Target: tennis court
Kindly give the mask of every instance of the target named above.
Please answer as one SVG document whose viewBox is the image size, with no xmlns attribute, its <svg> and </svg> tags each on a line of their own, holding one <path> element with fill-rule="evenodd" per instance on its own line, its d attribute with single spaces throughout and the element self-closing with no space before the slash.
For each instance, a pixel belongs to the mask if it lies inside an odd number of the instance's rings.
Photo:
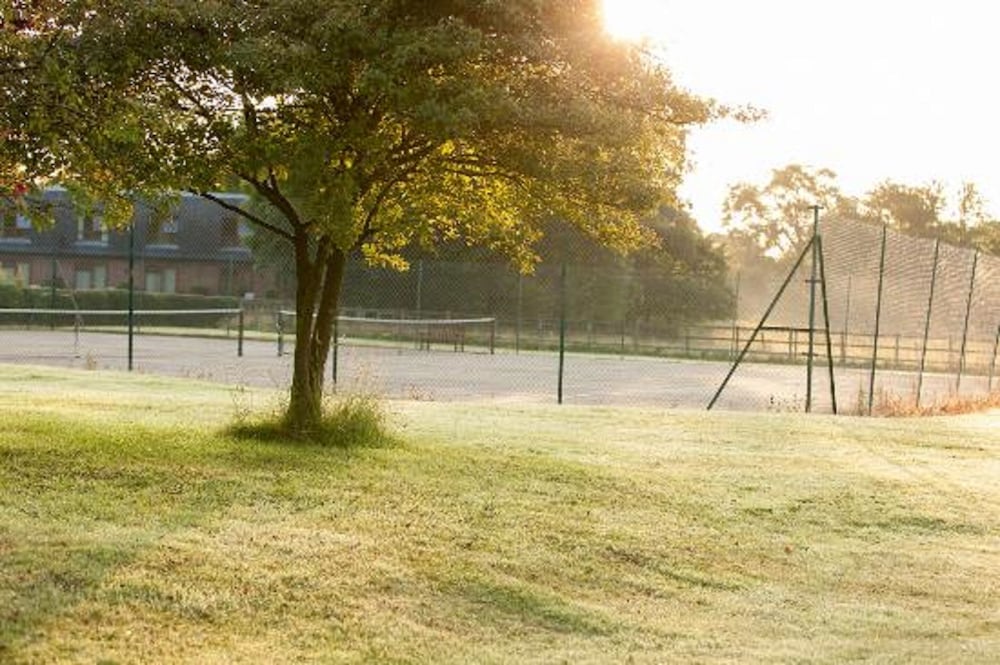
<svg viewBox="0 0 1000 665">
<path fill-rule="evenodd" d="M 391 398 L 435 400 L 486 400 L 538 402 L 556 402 L 558 381 L 558 356 L 554 353 L 498 351 L 494 353 L 360 344 L 347 340 L 340 345 L 337 357 L 338 386 L 375 391 Z M 704 409 L 730 369 L 728 363 L 643 357 L 568 354 L 565 364 L 563 394 L 565 403 L 592 405 L 637 405 Z M 244 340 L 242 357 L 237 356 L 237 338 L 205 338 L 143 334 L 134 340 L 134 371 L 278 389 L 288 388 L 291 375 L 290 348 L 279 358 L 275 340 Z M 127 369 L 127 336 L 123 334 L 36 329 L 0 331 L 0 362 L 118 370 Z M 750 363 L 739 368 L 715 408 L 746 410 L 801 410 L 805 398 L 805 366 Z M 862 368 L 836 368 L 836 384 L 841 412 L 856 409 L 860 393 L 868 391 L 868 371 Z M 876 389 L 903 396 L 913 394 L 917 380 L 914 373 L 880 371 Z M 954 392 L 955 376 L 930 373 L 924 377 L 923 394 L 927 400 Z M 817 366 L 814 381 L 814 409 L 819 412 L 830 411 L 829 376 L 825 365 Z M 983 394 L 987 389 L 987 376 L 964 376 L 961 383 L 962 393 Z"/>
</svg>

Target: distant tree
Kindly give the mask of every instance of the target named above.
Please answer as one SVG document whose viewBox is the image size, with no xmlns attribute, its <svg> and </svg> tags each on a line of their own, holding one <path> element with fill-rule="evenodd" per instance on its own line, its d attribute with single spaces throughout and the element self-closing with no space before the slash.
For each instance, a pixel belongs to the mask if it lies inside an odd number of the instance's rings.
<svg viewBox="0 0 1000 665">
<path fill-rule="evenodd" d="M 695 221 L 686 211 L 664 205 L 650 224 L 657 236 L 656 245 L 635 254 L 632 260 L 635 285 L 630 305 L 630 318 L 645 320 L 658 319 L 675 325 L 693 322 L 731 318 L 734 301 L 728 282 L 729 269 L 723 251 L 701 232 Z"/>
<path fill-rule="evenodd" d="M 986 210 L 986 203 L 976 184 L 972 182 L 965 182 L 960 186 L 957 207 L 958 215 L 958 222 L 965 236 L 971 229 L 987 221 L 989 216 Z"/>
<path fill-rule="evenodd" d="M 770 181 L 762 186 L 746 183 L 732 185 L 723 206 L 723 224 L 730 232 L 742 235 L 765 254 L 776 257 L 800 247 L 811 237 L 813 218 L 810 207 L 818 204 L 824 209 L 823 216 L 852 216 L 856 213 L 857 203 L 842 193 L 836 182 L 836 174 L 828 169 L 811 169 L 794 163 L 783 168 L 774 170 Z"/>
<path fill-rule="evenodd" d="M 1000 257 L 1000 220 L 985 220 L 978 224 L 969 231 L 969 245 L 981 251 L 995 256 Z"/>
<path fill-rule="evenodd" d="M 874 222 L 883 223 L 901 232 L 926 237 L 936 237 L 940 232 L 943 212 L 946 204 L 946 199 L 943 188 L 938 182 L 916 187 L 886 180 L 865 195 L 862 204 L 866 217 Z"/>
<path fill-rule="evenodd" d="M 542 222 L 559 219 L 618 249 L 634 248 L 649 239 L 639 220 L 674 192 L 684 170 L 686 129 L 714 117 L 714 106 L 674 87 L 668 72 L 639 46 L 613 40 L 604 33 L 598 0 L 427 1 L 423 0 L 178 0 L 151 2 L 128 0 L 48 0 L 30 29 L 5 30 L 0 54 L 0 123 L 6 138 L 0 148 L 0 166 L 18 169 L 38 185 L 54 178 L 79 185 L 80 194 L 103 200 L 108 221 L 128 219 L 133 194 L 153 197 L 167 190 L 196 192 L 282 239 L 295 262 L 297 330 L 288 424 L 294 431 L 309 433 L 320 420 L 324 370 L 347 257 L 356 250 L 376 264 L 403 265 L 399 251 L 410 243 L 460 237 L 529 264 Z M 275 210 L 273 219 L 213 196 L 211 192 L 239 185 Z"/>
</svg>

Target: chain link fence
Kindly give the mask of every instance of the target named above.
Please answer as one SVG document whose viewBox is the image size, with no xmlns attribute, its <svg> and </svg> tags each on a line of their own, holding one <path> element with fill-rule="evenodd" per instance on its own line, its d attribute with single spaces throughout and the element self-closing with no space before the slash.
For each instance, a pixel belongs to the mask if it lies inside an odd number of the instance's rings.
<svg viewBox="0 0 1000 665">
<path fill-rule="evenodd" d="M 997 341 L 1000 330 L 1000 259 L 928 239 L 910 237 L 878 226 L 846 220 L 828 220 L 821 223 L 819 277 L 814 306 L 813 347 L 813 396 L 816 410 L 832 411 L 836 399 L 840 412 L 867 413 L 889 410 L 902 411 L 987 396 L 996 388 Z M 738 319 L 745 325 L 761 324 L 759 335 L 747 352 L 748 366 L 774 380 L 785 368 L 765 371 L 766 364 L 808 365 L 810 291 L 813 258 L 809 247 L 800 265 L 793 271 L 789 259 L 772 272 L 761 287 L 740 297 Z M 767 398 L 789 409 L 805 409 L 808 390 L 805 377 Z M 790 280 L 787 290 L 775 301 L 771 315 L 765 318 L 768 302 L 779 291 L 782 277 Z M 757 380 L 736 371 L 732 385 Z"/>
<path fill-rule="evenodd" d="M 622 257 L 572 236 L 553 239 L 532 275 L 469 248 L 445 248 L 436 255 L 412 255 L 408 271 L 375 268 L 353 258 L 346 272 L 330 372 L 337 387 L 370 390 L 395 398 L 442 400 L 519 400 L 581 404 L 623 404 L 761 410 L 868 412 L 894 402 L 916 405 L 987 395 L 995 389 L 1000 314 L 1000 259 L 856 222 L 824 220 L 814 262 L 812 249 L 747 266 L 732 275 L 676 251 Z M 0 362 L 49 363 L 92 368 L 123 368 L 285 388 L 290 380 L 295 280 L 288 248 L 255 234 L 245 223 L 206 200 L 183 196 L 167 215 L 140 208 L 130 229 L 115 232 L 64 204 L 53 227 L 39 232 L 20 218 L 5 221 L 0 237 Z"/>
</svg>

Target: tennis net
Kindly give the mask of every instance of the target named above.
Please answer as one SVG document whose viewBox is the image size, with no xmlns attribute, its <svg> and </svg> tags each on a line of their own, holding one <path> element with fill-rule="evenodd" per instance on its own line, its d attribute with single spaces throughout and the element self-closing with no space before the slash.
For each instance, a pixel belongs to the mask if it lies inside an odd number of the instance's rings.
<svg viewBox="0 0 1000 665">
<path fill-rule="evenodd" d="M 492 317 L 441 319 L 378 318 L 340 316 L 336 319 L 335 336 L 337 343 L 380 345 L 398 348 L 408 347 L 420 350 L 451 350 L 455 352 L 494 353 L 496 338 L 496 319 Z M 287 344 L 294 342 L 296 312 L 279 309 L 277 317 L 278 353 L 283 356 Z"/>
</svg>

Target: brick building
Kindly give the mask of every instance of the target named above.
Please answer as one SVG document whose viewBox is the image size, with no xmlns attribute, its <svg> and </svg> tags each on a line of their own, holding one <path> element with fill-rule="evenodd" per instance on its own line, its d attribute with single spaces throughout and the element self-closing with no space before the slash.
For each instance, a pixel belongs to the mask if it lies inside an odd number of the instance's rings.
<svg viewBox="0 0 1000 665">
<path fill-rule="evenodd" d="M 239 296 L 264 292 L 266 286 L 247 245 L 250 229 L 246 221 L 212 202 L 193 195 L 183 195 L 166 216 L 154 214 L 149 207 L 138 203 L 133 219 L 134 235 L 135 289 L 149 292 Z M 24 286 L 57 286 L 83 290 L 127 287 L 130 246 L 129 229 L 110 230 L 99 216 L 85 216 L 75 210 L 64 190 L 53 188 L 45 193 L 46 202 L 53 206 L 55 224 L 49 229 L 37 230 L 21 215 L 0 221 L 0 277 Z M 218 194 L 234 203 L 244 202 L 247 197 L 237 194 Z"/>
</svg>

